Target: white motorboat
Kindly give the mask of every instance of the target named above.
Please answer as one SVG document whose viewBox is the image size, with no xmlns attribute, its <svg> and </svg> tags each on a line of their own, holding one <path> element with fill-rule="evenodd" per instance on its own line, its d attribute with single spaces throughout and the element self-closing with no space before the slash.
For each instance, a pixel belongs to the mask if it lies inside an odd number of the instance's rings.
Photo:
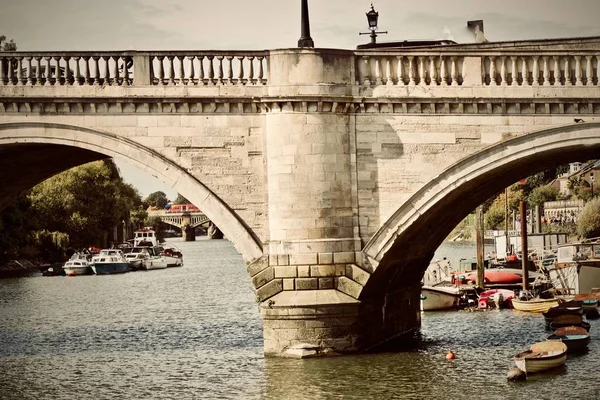
<svg viewBox="0 0 600 400">
<path fill-rule="evenodd" d="M 123 255 L 122 251 L 118 249 L 102 249 L 100 253 L 92 257 L 90 264 L 94 274 L 100 275 L 105 274 L 109 274 L 124 273 L 129 271 L 129 264 Z"/>
<path fill-rule="evenodd" d="M 92 274 L 92 270 L 89 262 L 86 255 L 81 253 L 76 253 L 63 265 L 63 269 L 66 275 L 69 276 L 88 275 Z"/>
<path fill-rule="evenodd" d="M 144 260 L 143 264 L 142 269 L 148 270 L 163 269 L 167 268 L 167 262 L 165 258 L 161 256 L 151 256 Z"/>
<path fill-rule="evenodd" d="M 167 263 L 167 267 L 177 267 L 183 265 L 183 256 L 180 250 L 176 246 L 168 244 L 162 244 L 162 245 L 155 247 L 155 251 L 159 253 L 163 257 L 164 257 Z"/>
<path fill-rule="evenodd" d="M 457 308 L 462 294 L 461 289 L 457 287 L 441 286 L 423 286 L 421 289 L 421 309 L 424 311 L 445 310 Z"/>
<path fill-rule="evenodd" d="M 134 237 L 133 241 L 134 247 L 141 246 L 158 246 L 158 240 L 155 232 L 151 227 L 146 227 L 139 230 L 134 231 Z"/>
</svg>

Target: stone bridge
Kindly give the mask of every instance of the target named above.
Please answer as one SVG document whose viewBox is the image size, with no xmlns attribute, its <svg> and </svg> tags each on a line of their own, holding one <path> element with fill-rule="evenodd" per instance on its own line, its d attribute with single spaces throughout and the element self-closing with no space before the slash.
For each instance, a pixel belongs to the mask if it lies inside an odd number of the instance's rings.
<svg viewBox="0 0 600 400">
<path fill-rule="evenodd" d="M 197 205 L 221 230 L 243 256 L 260 305 L 266 354 L 277 355 L 299 342 L 340 353 L 362 351 L 404 337 L 420 326 L 419 297 L 421 278 L 437 247 L 457 224 L 479 204 L 512 183 L 535 172 L 577 160 L 597 158 L 600 147 L 600 37 L 378 50 L 290 49 L 263 51 L 51 53 L 0 53 L 0 209 L 20 193 L 59 171 L 96 159 L 115 157 L 156 176 Z"/>
<path fill-rule="evenodd" d="M 162 222 L 181 229 L 187 226 L 191 228 L 195 228 L 202 225 L 210 222 L 210 221 L 203 212 L 169 212 L 160 210 L 162 211 L 148 211 L 148 217 L 156 217 L 160 218 Z"/>
</svg>

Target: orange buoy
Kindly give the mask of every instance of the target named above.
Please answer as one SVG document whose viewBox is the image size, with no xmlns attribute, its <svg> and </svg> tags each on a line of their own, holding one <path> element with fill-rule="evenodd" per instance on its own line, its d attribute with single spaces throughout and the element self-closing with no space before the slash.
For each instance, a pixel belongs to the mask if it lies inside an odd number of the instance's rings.
<svg viewBox="0 0 600 400">
<path fill-rule="evenodd" d="M 446 355 L 446 359 L 449 360 L 454 360 L 456 357 L 454 353 L 453 354 L 452 350 L 449 350 L 447 354 Z"/>
</svg>

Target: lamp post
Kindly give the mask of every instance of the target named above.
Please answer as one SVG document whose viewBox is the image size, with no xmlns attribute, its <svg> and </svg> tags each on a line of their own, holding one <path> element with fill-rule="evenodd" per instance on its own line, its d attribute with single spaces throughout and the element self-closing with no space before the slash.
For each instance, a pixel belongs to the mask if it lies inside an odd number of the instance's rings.
<svg viewBox="0 0 600 400">
<path fill-rule="evenodd" d="M 360 32 L 359 35 L 366 35 L 366 34 L 370 35 L 371 40 L 371 44 L 376 44 L 376 40 L 377 34 L 387 34 L 387 31 L 377 31 L 378 26 L 378 12 L 374 8 L 373 4 L 371 2 L 371 10 L 366 13 L 367 18 L 370 32 Z"/>
<path fill-rule="evenodd" d="M 308 6 L 308 0 L 301 0 L 301 37 L 298 41 L 298 47 L 303 48 L 303 47 L 308 48 L 314 48 L 314 42 L 310 35 L 310 28 Z"/>
<path fill-rule="evenodd" d="M 593 200 L 594 194 L 594 184 L 595 178 L 593 172 L 591 172 L 590 175 L 591 193 L 591 197 Z"/>
</svg>

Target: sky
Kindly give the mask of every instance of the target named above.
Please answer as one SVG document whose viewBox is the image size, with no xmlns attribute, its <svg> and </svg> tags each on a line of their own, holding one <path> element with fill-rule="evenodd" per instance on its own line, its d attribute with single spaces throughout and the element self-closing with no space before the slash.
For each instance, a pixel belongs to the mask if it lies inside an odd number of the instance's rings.
<svg viewBox="0 0 600 400">
<path fill-rule="evenodd" d="M 0 34 L 14 40 L 21 51 L 87 50 L 258 50 L 296 47 L 300 34 L 300 0 L 14 0 L 0 0 Z M 378 36 L 378 41 L 389 41 L 425 39 L 452 39 L 461 43 L 474 42 L 473 34 L 466 28 L 466 21 L 483 19 L 485 37 L 490 41 L 590 36 L 600 36 L 600 0 L 439 0 L 417 1 L 395 0 L 376 0 L 372 2 L 379 15 L 379 29 L 390 33 Z M 367 32 L 366 12 L 370 9 L 371 2 L 362 0 L 309 0 L 310 30 L 315 47 L 353 49 L 359 44 L 368 42 L 368 35 L 359 36 L 358 32 Z M 126 164 L 118 163 L 124 178 L 135 186 L 144 197 L 157 190 L 163 190 L 170 199 L 175 199 L 177 192 L 154 178 Z"/>
</svg>

